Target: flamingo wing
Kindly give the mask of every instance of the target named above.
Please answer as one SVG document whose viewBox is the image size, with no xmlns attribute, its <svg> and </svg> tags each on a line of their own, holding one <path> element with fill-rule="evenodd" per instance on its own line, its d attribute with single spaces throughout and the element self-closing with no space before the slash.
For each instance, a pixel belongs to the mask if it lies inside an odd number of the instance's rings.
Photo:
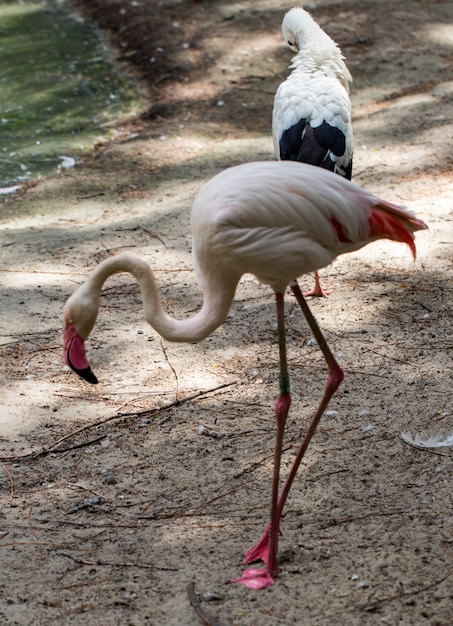
<svg viewBox="0 0 453 626">
<path fill-rule="evenodd" d="M 225 270 L 239 276 L 244 273 L 252 273 L 261 281 L 280 291 L 300 275 L 320 269 L 331 263 L 338 254 L 357 250 L 373 240 L 386 237 L 407 243 L 413 249 L 412 232 L 422 227 L 420 222 L 403 209 L 382 201 L 341 177 L 318 167 L 291 161 L 283 161 L 278 163 L 266 162 L 251 163 L 229 169 L 217 175 L 202 189 L 194 204 L 192 218 L 194 237 L 194 254 L 203 273 L 208 273 L 220 264 Z"/>
</svg>

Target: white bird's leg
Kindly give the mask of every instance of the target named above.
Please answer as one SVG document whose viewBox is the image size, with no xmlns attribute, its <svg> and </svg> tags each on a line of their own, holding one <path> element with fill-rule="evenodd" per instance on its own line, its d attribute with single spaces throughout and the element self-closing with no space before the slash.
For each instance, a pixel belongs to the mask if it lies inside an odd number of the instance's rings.
<svg viewBox="0 0 453 626">
<path fill-rule="evenodd" d="M 248 563 L 258 560 L 265 561 L 266 569 L 252 568 L 247 568 L 241 577 L 233 580 L 232 582 L 240 582 L 249 587 L 259 589 L 272 585 L 279 569 L 277 560 L 278 540 L 280 529 L 279 496 L 280 469 L 284 432 L 291 401 L 286 349 L 286 338 L 284 312 L 284 294 L 276 293 L 278 335 L 280 370 L 279 380 L 280 394 L 275 404 L 276 422 L 276 434 L 272 486 L 270 521 L 267 525 L 261 539 L 247 553 L 243 563 Z"/>
<path fill-rule="evenodd" d="M 328 297 L 328 296 L 331 292 L 331 290 L 325 291 L 321 286 L 319 278 L 319 274 L 316 270 L 315 275 L 315 284 L 314 288 L 310 291 L 304 293 L 303 296 L 306 297 Z"/>
</svg>

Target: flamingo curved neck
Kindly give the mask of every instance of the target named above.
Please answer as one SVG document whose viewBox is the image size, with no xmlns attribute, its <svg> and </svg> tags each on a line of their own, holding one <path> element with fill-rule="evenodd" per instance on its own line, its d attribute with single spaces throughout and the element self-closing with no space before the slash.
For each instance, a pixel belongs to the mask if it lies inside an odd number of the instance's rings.
<svg viewBox="0 0 453 626">
<path fill-rule="evenodd" d="M 157 285 L 150 266 L 140 258 L 125 254 L 121 254 L 109 258 L 102 262 L 93 272 L 81 289 L 86 288 L 92 295 L 96 294 L 98 297 L 103 286 L 107 279 L 114 274 L 124 272 L 132 274 L 139 284 L 142 297 L 145 319 L 162 337 L 170 341 L 189 342 L 196 342 L 205 338 L 224 322 L 229 310 L 235 291 L 237 282 L 228 289 L 219 287 L 203 291 L 203 306 L 193 317 L 183 320 L 177 320 L 165 312 L 162 306 Z"/>
</svg>

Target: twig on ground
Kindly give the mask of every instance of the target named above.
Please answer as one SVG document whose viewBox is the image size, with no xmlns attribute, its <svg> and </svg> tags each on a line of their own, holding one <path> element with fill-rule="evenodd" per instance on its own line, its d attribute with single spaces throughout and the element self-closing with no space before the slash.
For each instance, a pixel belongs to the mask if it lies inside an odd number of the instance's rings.
<svg viewBox="0 0 453 626">
<path fill-rule="evenodd" d="M 56 552 L 57 555 L 66 557 L 81 565 L 100 566 L 127 567 L 134 567 L 142 569 L 158 570 L 163 571 L 170 571 L 175 572 L 179 570 L 177 568 L 161 567 L 150 564 L 144 564 L 129 562 L 121 562 L 97 560 L 90 560 L 82 559 L 76 556 L 63 552 Z"/>
<path fill-rule="evenodd" d="M 169 359 L 167 350 L 163 339 L 161 338 L 160 342 L 162 351 L 164 355 L 165 359 L 173 373 L 175 378 L 176 384 L 176 386 L 175 399 L 178 400 L 179 392 L 179 378 L 177 373 L 170 359 Z"/>
<path fill-rule="evenodd" d="M 78 200 L 89 199 L 102 196 L 105 195 L 104 192 L 97 192 L 99 193 L 88 194 L 90 195 L 77 196 L 76 199 Z"/>
<path fill-rule="evenodd" d="M 102 435 L 93 439 L 66 447 L 67 448 L 59 448 L 57 453 L 61 453 L 84 447 L 87 447 L 94 444 L 99 442 L 107 437 L 106 435 Z"/>
<path fill-rule="evenodd" d="M 321 528 L 325 529 L 331 527 L 358 521 L 372 517 L 388 516 L 399 515 L 405 512 L 403 510 L 388 511 L 390 512 L 383 511 L 371 512 L 367 514 L 339 519 L 334 519 L 321 524 Z"/>
<path fill-rule="evenodd" d="M 41 523 L 55 524 L 64 525 L 68 525 L 78 527 L 85 529 L 91 528 L 94 529 L 120 529 L 132 529 L 130 528 L 136 529 L 138 525 L 134 522 L 129 524 L 113 524 L 109 522 L 103 523 L 93 523 L 89 524 L 85 521 L 82 522 L 63 519 L 54 519 L 42 518 Z M 49 529 L 43 528 L 44 531 Z"/>
<path fill-rule="evenodd" d="M 190 581 L 187 586 L 187 592 L 190 604 L 199 618 L 202 624 L 204 624 L 207 626 L 219 626 L 218 622 L 212 618 L 207 615 L 202 608 L 196 594 L 195 589 L 195 585 L 194 581 Z"/>
<path fill-rule="evenodd" d="M 250 472 L 251 472 L 260 466 L 266 461 L 274 457 L 274 453 L 272 451 L 259 459 L 259 460 L 255 461 L 243 469 L 239 472 L 233 475 L 233 479 L 237 479 Z M 288 445 L 282 449 L 282 452 L 286 452 L 292 448 L 292 445 Z"/>
<path fill-rule="evenodd" d="M 28 510 L 27 517 L 27 522 L 29 529 L 31 533 L 35 539 L 39 540 L 39 538 L 38 534 L 33 528 L 31 522 L 31 513 L 33 506 L 30 506 Z"/>
<path fill-rule="evenodd" d="M 147 228 L 141 225 L 131 228 L 117 228 L 116 230 L 120 232 L 127 231 L 136 231 L 140 230 L 144 232 L 150 236 L 152 238 L 157 239 L 165 248 L 169 248 L 165 242 L 160 236 L 150 229 Z"/>
<path fill-rule="evenodd" d="M 35 540 L 37 541 L 20 541 L 0 542 L 0 548 L 6 547 L 19 546 L 48 546 L 52 548 L 63 548 L 68 549 L 68 544 L 56 543 L 49 541 Z M 84 548 L 77 547 L 80 550 L 84 550 Z"/>
<path fill-rule="evenodd" d="M 175 400 L 163 406 L 152 409 L 145 409 L 137 412 L 119 413 L 93 422 L 73 431 L 62 437 L 49 446 L 44 447 L 40 450 L 22 455 L 17 455 L 9 457 L 0 457 L 0 461 L 16 461 L 30 459 L 34 459 L 48 454 L 52 452 L 59 452 L 65 450 L 59 450 L 58 446 L 65 441 L 81 433 L 103 425 L 113 420 L 134 417 L 141 417 L 147 415 L 153 416 L 190 401 L 233 385 L 237 384 L 237 380 L 229 383 L 224 383 L 216 387 L 198 392 L 184 398 Z M 8 471 L 2 466 L 10 479 L 12 485 L 12 479 Z M 78 448 L 86 444 L 77 444 Z M 99 438 L 104 439 L 105 435 Z"/>
<path fill-rule="evenodd" d="M 436 581 L 430 584 L 420 588 L 413 590 L 406 591 L 402 591 L 398 593 L 391 596 L 381 597 L 376 598 L 375 600 L 368 603 L 359 607 L 361 610 L 368 611 L 373 611 L 376 607 L 378 605 L 384 602 L 390 602 L 396 599 L 404 598 L 405 597 L 422 593 L 440 584 L 450 577 L 450 574 L 447 575 Z"/>
<path fill-rule="evenodd" d="M 253 430 L 247 430 L 230 433 L 221 432 L 217 432 L 210 429 L 204 426 L 199 426 L 198 432 L 200 435 L 209 437 L 215 439 L 233 438 L 234 437 L 242 436 L 253 433 Z"/>
<path fill-rule="evenodd" d="M 13 501 L 14 495 L 14 482 L 11 474 L 7 466 L 3 465 L 2 466 L 2 467 L 4 471 L 8 478 L 10 485 L 10 491 L 9 502 Z"/>
</svg>

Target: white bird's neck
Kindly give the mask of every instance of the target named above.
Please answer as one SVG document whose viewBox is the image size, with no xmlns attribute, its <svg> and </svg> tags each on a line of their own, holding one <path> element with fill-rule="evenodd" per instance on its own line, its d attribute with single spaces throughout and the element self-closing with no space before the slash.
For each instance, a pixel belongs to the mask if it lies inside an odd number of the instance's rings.
<svg viewBox="0 0 453 626">
<path fill-rule="evenodd" d="M 190 318 L 183 320 L 174 319 L 163 310 L 157 285 L 151 269 L 147 263 L 141 259 L 131 255 L 121 254 L 109 258 L 102 262 L 92 273 L 84 284 L 72 295 L 67 304 L 71 309 L 78 308 L 77 319 L 85 317 L 86 327 L 77 329 L 84 338 L 88 335 L 96 319 L 100 293 L 104 284 L 108 278 L 114 274 L 122 272 L 131 273 L 138 282 L 142 296 L 145 319 L 161 336 L 170 341 L 195 342 L 202 340 L 209 335 L 224 322 L 233 298 L 238 281 L 232 281 L 228 286 L 224 283 L 217 285 L 210 284 L 203 294 L 203 305 L 199 312 Z"/>
<path fill-rule="evenodd" d="M 304 72 L 309 72 L 320 71 L 329 76 L 335 77 L 349 93 L 352 77 L 348 69 L 338 48 L 335 50 L 336 54 L 329 54 L 317 47 L 308 45 L 300 49 L 297 55 L 293 57 L 290 68 Z"/>
<path fill-rule="evenodd" d="M 349 85 L 352 81 L 352 77 L 344 61 L 345 58 L 336 42 L 331 38 L 307 12 L 300 8 L 294 8 L 287 13 L 282 24 L 283 36 L 293 49 L 297 48 L 298 52 L 292 60 L 291 69 L 301 68 L 300 69 L 311 73 L 317 70 L 322 72 L 328 76 L 334 76 L 348 92 Z"/>
</svg>

